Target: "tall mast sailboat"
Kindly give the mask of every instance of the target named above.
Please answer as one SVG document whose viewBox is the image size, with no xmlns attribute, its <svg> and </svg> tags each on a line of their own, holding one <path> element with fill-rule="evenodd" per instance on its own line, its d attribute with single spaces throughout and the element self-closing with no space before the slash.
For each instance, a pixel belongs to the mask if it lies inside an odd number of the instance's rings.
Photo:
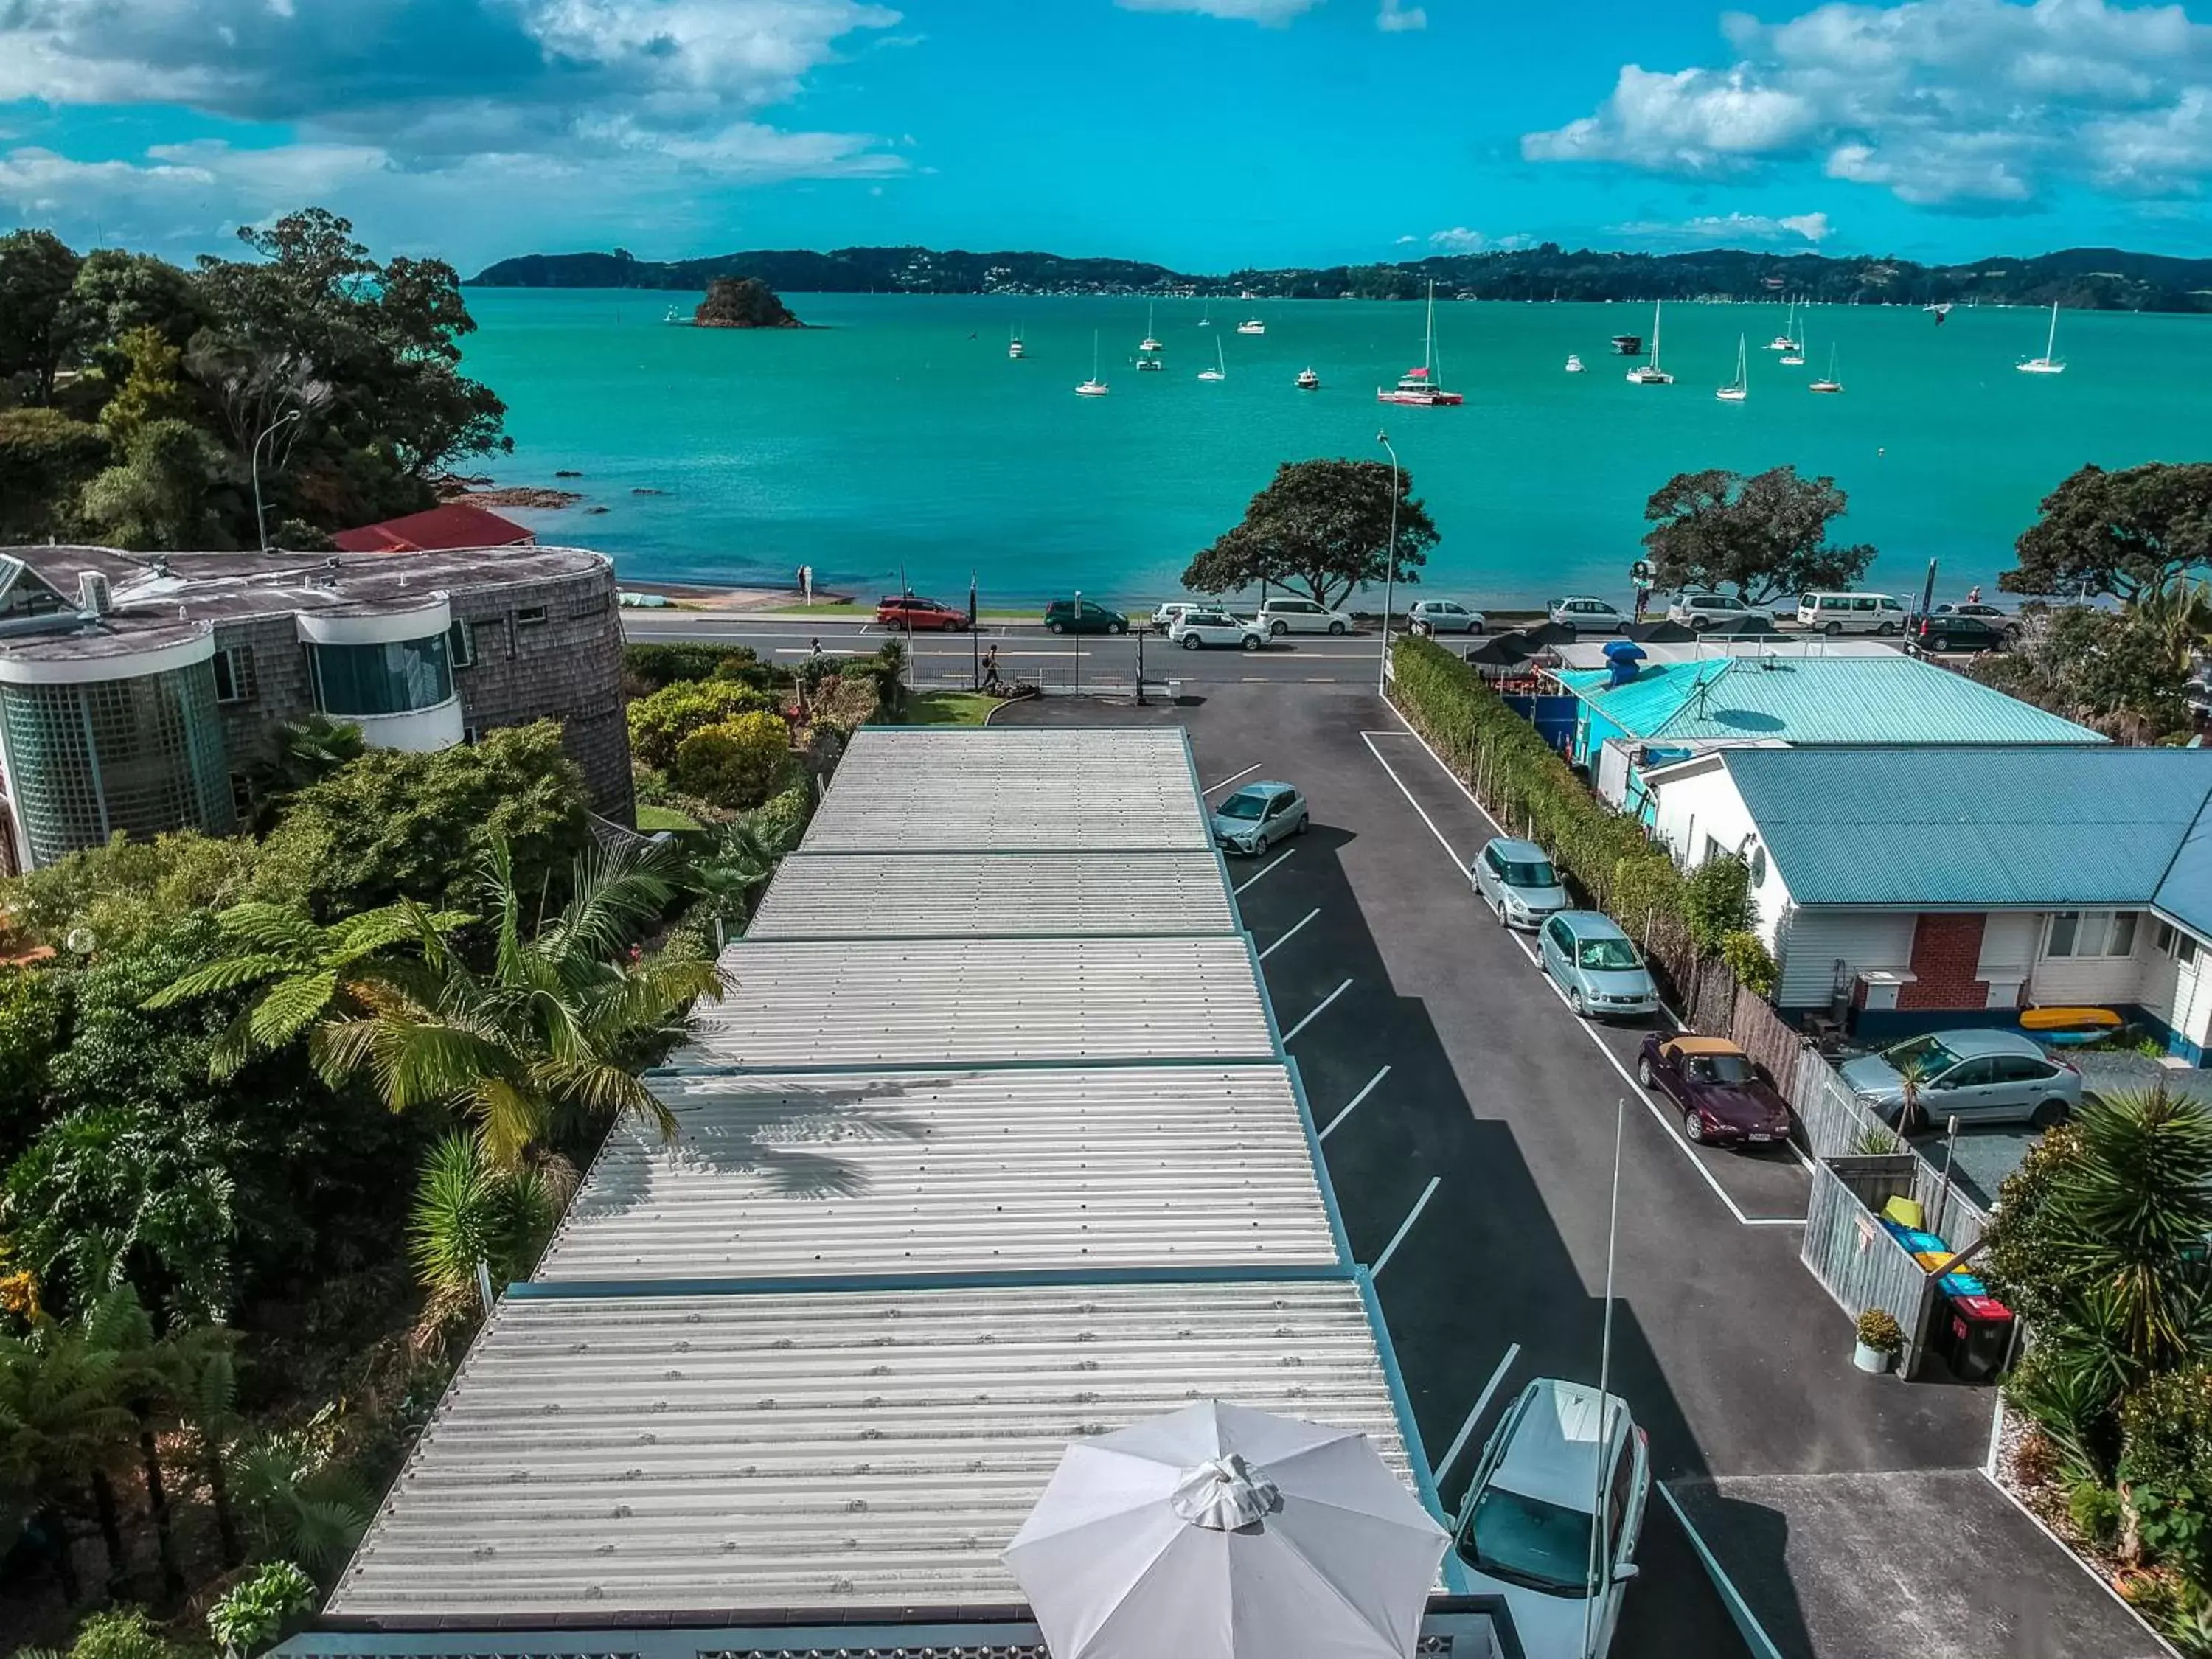
<svg viewBox="0 0 2212 1659">
<path fill-rule="evenodd" d="M 1007 355 L 1009 360 L 1019 360 L 1025 357 L 1025 346 L 1017 325 L 1011 330 Z"/>
<path fill-rule="evenodd" d="M 2015 365 L 2018 372 L 2042 374 L 2057 374 L 2064 373 L 2066 363 L 2055 356 L 2055 333 L 2059 305 L 2055 301 L 2052 305 L 2045 350 L 2042 356 L 2022 360 Z"/>
<path fill-rule="evenodd" d="M 1832 341 L 1830 362 L 1826 376 L 1809 382 L 1808 390 L 1816 393 L 1841 393 L 1845 390 L 1843 384 L 1836 376 L 1836 347 Z"/>
<path fill-rule="evenodd" d="M 1651 352 L 1648 362 L 1626 372 L 1625 378 L 1631 384 L 1648 386 L 1667 386 L 1674 383 L 1674 376 L 1661 367 L 1660 350 L 1661 304 L 1656 300 Z"/>
<path fill-rule="evenodd" d="M 1074 388 L 1079 396 L 1104 396 L 1110 391 L 1108 384 L 1099 378 L 1098 334 L 1094 330 L 1094 357 L 1092 372 L 1089 379 Z"/>
<path fill-rule="evenodd" d="M 1802 352 L 1802 344 L 1796 334 L 1795 320 L 1797 303 L 1794 296 L 1790 300 L 1788 319 L 1784 331 L 1769 343 L 1765 349 L 1786 354 Z"/>
<path fill-rule="evenodd" d="M 1445 390 L 1441 383 L 1441 368 L 1437 356 L 1434 313 L 1434 282 L 1429 283 L 1423 366 L 1407 370 L 1393 388 L 1377 388 L 1377 399 L 1379 403 L 1425 407 L 1458 405 L 1463 403 L 1462 394 Z"/>
<path fill-rule="evenodd" d="M 1140 370 L 1161 371 L 1165 368 L 1160 354 L 1164 347 L 1154 333 L 1153 307 L 1148 302 L 1146 334 L 1140 343 L 1136 367 Z"/>
<path fill-rule="evenodd" d="M 1223 354 L 1221 340 L 1217 334 L 1217 367 L 1212 369 L 1202 369 L 1196 377 L 1202 381 L 1222 381 L 1226 380 L 1225 359 Z"/>
<path fill-rule="evenodd" d="M 1717 399 L 1739 404 L 1747 399 L 1747 356 L 1746 337 L 1740 334 L 1738 355 L 1734 379 L 1728 384 L 1717 389 L 1715 395 Z"/>
</svg>

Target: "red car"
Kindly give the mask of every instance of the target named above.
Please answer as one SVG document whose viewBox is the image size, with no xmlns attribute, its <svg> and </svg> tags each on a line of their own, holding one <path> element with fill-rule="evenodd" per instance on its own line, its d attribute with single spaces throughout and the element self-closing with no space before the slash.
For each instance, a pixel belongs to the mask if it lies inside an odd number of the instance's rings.
<svg viewBox="0 0 2212 1659">
<path fill-rule="evenodd" d="M 1684 1133 L 1693 1143 L 1743 1146 L 1777 1145 L 1788 1139 L 1792 1121 L 1786 1104 L 1740 1047 L 1727 1040 L 1686 1034 L 1663 1036 L 1655 1032 L 1644 1037 L 1638 1065 L 1638 1076 L 1646 1089 L 1665 1097 L 1681 1112 Z"/>
<path fill-rule="evenodd" d="M 908 594 L 901 596 L 883 596 L 879 600 L 875 621 L 881 625 L 911 632 L 919 630 L 961 631 L 971 626 L 966 610 L 948 605 L 933 599 Z"/>
</svg>

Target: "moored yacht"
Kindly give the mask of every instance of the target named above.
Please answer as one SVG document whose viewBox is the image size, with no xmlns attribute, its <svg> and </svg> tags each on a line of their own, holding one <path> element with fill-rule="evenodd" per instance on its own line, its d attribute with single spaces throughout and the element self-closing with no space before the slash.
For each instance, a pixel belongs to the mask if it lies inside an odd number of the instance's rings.
<svg viewBox="0 0 2212 1659">
<path fill-rule="evenodd" d="M 1320 384 L 1319 377 L 1312 368 L 1309 367 L 1298 374 L 1294 383 L 1299 389 L 1310 390 L 1319 389 Z"/>
<path fill-rule="evenodd" d="M 1445 390 L 1441 382 L 1441 368 L 1437 361 L 1434 314 L 1434 282 L 1429 285 L 1425 337 L 1425 361 L 1421 367 L 1408 369 L 1393 388 L 1377 388 L 1377 402 L 1410 406 L 1428 407 L 1457 405 L 1463 403 L 1462 394 Z"/>
<path fill-rule="evenodd" d="M 1626 372 L 1625 378 L 1629 383 L 1642 386 L 1667 386 L 1674 384 L 1674 376 L 1661 367 L 1660 356 L 1661 303 L 1655 301 L 1654 331 L 1649 360 Z"/>
</svg>

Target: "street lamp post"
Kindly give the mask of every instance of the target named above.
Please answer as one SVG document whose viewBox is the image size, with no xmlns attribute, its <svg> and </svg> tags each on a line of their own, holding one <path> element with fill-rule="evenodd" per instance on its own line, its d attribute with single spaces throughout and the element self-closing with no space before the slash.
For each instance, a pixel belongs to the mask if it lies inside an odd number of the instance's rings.
<svg viewBox="0 0 2212 1659">
<path fill-rule="evenodd" d="M 301 410 L 293 409 L 280 416 L 257 436 L 250 452 L 250 468 L 256 514 L 257 542 L 259 552 L 265 556 L 270 551 L 265 521 L 265 514 L 259 480 L 258 465 L 262 447 L 279 431 L 301 417 Z"/>
<path fill-rule="evenodd" d="M 1071 660 L 1071 693 L 1079 695 L 1080 647 L 1082 617 L 1082 591 L 1077 588 L 1074 592 L 1069 632 L 1072 649 Z"/>
<path fill-rule="evenodd" d="M 1385 431 L 1378 431 L 1377 441 L 1390 456 L 1392 472 L 1389 538 L 1386 555 L 1386 595 L 1382 623 L 1382 641 L 1377 683 L 1378 695 L 1387 696 L 1389 659 L 1394 600 L 1397 523 L 1401 473 L 1399 460 Z"/>
</svg>

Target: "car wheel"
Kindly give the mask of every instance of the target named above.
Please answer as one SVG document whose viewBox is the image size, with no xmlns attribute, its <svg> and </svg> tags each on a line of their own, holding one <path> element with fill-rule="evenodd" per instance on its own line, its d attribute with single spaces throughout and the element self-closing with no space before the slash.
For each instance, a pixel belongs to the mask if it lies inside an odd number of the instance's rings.
<svg viewBox="0 0 2212 1659">
<path fill-rule="evenodd" d="M 1877 636 L 1887 637 L 1893 635 L 1897 631 L 1897 625 L 1892 623 L 1884 623 L 1877 626 Z"/>
<path fill-rule="evenodd" d="M 1241 648 L 1247 652 L 1255 652 L 1261 648 L 1262 641 L 1258 635 L 1248 634 L 1242 636 L 1240 642 Z"/>
<path fill-rule="evenodd" d="M 1684 1112 L 1683 1125 L 1686 1139 L 1693 1143 L 1702 1144 L 1705 1139 L 1705 1129 L 1699 1114 L 1693 1109 Z"/>
<path fill-rule="evenodd" d="M 1328 633 L 1333 636 L 1342 636 L 1346 632 L 1346 625 L 1340 621 L 1332 621 L 1328 626 Z"/>
<path fill-rule="evenodd" d="M 2039 1130 L 2046 1130 L 2063 1123 L 2070 1116 L 2070 1107 L 2065 1101 L 2052 1098 L 2045 1102 L 2036 1109 L 2030 1120 L 2031 1126 Z"/>
<path fill-rule="evenodd" d="M 1310 826 L 1310 815 L 1302 813 L 1294 828 L 1292 834 L 1301 836 L 1304 835 Z"/>
<path fill-rule="evenodd" d="M 1822 631 L 1829 637 L 1838 637 L 1843 633 L 1843 627 L 1840 622 L 1832 621 L 1826 624 Z"/>
<path fill-rule="evenodd" d="M 1931 653 L 1941 654 L 1948 653 L 1951 648 L 1951 642 L 1947 636 L 1937 635 L 1929 641 L 1927 648 Z"/>
<path fill-rule="evenodd" d="M 1116 620 L 1109 626 L 1109 631 L 1113 634 L 1117 635 L 1126 634 L 1127 626 L 1125 621 Z"/>
<path fill-rule="evenodd" d="M 1641 1084 L 1648 1089 L 1655 1085 L 1654 1073 L 1648 1059 L 1639 1057 L 1638 1066 L 1638 1076 Z"/>
<path fill-rule="evenodd" d="M 1692 616 L 1686 625 L 1694 632 L 1703 632 L 1711 625 L 1710 619 L 1698 616 Z"/>
<path fill-rule="evenodd" d="M 1186 634 L 1182 641 L 1182 647 L 1187 650 L 1194 650 L 1199 648 L 1200 642 L 1195 634 Z"/>
<path fill-rule="evenodd" d="M 1065 623 L 1055 620 L 1047 622 L 1046 628 L 1048 632 L 1055 635 L 1063 635 L 1066 631 Z"/>
<path fill-rule="evenodd" d="M 1417 636 L 1425 635 L 1432 631 L 1430 627 L 1419 619 L 1409 622 L 1407 632 Z"/>
<path fill-rule="evenodd" d="M 1269 625 L 1268 631 L 1271 637 L 1282 638 L 1288 631 L 1287 624 L 1279 620 L 1274 620 Z"/>
<path fill-rule="evenodd" d="M 1571 988 L 1569 992 L 1569 1000 L 1572 1012 L 1578 1017 L 1588 1017 L 1584 998 L 1579 988 Z"/>
</svg>

